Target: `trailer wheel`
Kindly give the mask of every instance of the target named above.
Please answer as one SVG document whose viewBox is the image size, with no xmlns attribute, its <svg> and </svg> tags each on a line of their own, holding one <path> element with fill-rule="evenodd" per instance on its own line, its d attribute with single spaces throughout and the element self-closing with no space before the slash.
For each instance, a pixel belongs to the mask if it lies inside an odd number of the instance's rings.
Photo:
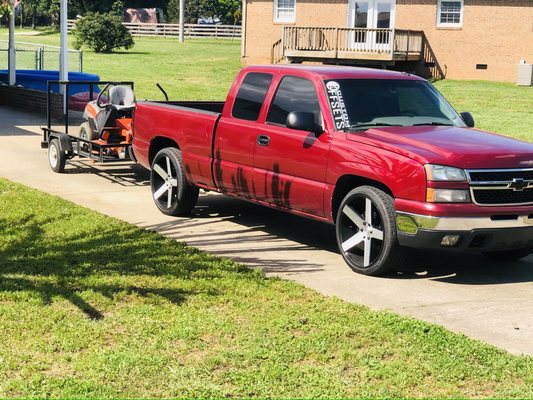
<svg viewBox="0 0 533 400">
<path fill-rule="evenodd" d="M 67 158 L 65 152 L 61 150 L 60 145 L 58 139 L 54 138 L 50 142 L 48 150 L 48 157 L 50 166 L 53 171 L 57 173 L 62 173 L 64 170 Z"/>
<path fill-rule="evenodd" d="M 408 251 L 398 245 L 394 203 L 392 197 L 377 188 L 366 186 L 361 186 L 349 192 L 342 201 L 336 220 L 336 234 L 339 251 L 350 268 L 358 273 L 375 276 L 384 274 L 397 267 L 402 266 Z"/>
<path fill-rule="evenodd" d="M 199 189 L 189 184 L 187 181 L 181 155 L 181 151 L 176 148 L 168 147 L 158 152 L 153 161 L 151 171 L 151 188 L 153 197 L 156 205 L 163 214 L 174 216 L 181 216 L 189 214 L 196 204 L 198 199 Z"/>
<path fill-rule="evenodd" d="M 96 140 L 98 137 L 97 133 L 95 133 L 88 122 L 86 122 L 80 125 L 79 136 L 81 139 L 90 140 L 88 141 Z M 79 142 L 79 146 L 80 146 L 82 151 L 88 152 L 89 150 L 89 145 L 86 143 Z"/>
</svg>

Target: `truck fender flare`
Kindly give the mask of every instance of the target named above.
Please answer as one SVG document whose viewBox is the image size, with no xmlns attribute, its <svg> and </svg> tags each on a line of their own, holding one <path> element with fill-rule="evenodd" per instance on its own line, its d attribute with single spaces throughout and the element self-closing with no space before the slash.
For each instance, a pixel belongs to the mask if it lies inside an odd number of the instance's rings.
<svg viewBox="0 0 533 400">
<path fill-rule="evenodd" d="M 72 141 L 69 135 L 68 135 L 64 133 L 51 133 L 49 137 L 49 142 L 53 139 L 58 139 L 61 151 L 71 153 L 73 150 Z"/>
<path fill-rule="evenodd" d="M 395 196 L 390 187 L 376 179 L 360 175 L 347 174 L 338 178 L 334 185 L 330 185 L 331 197 L 330 204 L 325 205 L 331 207 L 330 212 L 333 220 L 335 220 L 338 209 L 345 195 L 350 191 L 360 186 L 369 186 L 374 187 L 388 194 L 394 198 Z"/>
</svg>

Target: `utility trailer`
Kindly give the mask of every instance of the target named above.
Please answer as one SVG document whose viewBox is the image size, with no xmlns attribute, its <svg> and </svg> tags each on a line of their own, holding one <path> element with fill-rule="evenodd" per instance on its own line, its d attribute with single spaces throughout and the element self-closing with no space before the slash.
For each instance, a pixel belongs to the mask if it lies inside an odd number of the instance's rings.
<svg viewBox="0 0 533 400">
<path fill-rule="evenodd" d="M 42 128 L 43 132 L 43 139 L 41 147 L 48 150 L 48 157 L 51 169 L 59 174 L 63 172 L 67 161 L 76 157 L 87 158 L 100 163 L 135 161 L 131 147 L 132 137 L 132 116 L 135 106 L 134 83 L 130 81 L 49 81 L 47 99 L 47 126 Z M 52 122 L 53 117 L 52 113 L 53 91 L 59 88 L 64 92 L 66 101 L 63 105 L 63 130 L 54 129 Z M 73 111 L 79 114 L 82 109 L 84 122 L 80 124 L 79 130 L 75 135 L 70 131 Z M 80 87 L 87 87 L 89 91 L 80 91 Z M 75 90 L 76 94 L 69 96 Z"/>
</svg>

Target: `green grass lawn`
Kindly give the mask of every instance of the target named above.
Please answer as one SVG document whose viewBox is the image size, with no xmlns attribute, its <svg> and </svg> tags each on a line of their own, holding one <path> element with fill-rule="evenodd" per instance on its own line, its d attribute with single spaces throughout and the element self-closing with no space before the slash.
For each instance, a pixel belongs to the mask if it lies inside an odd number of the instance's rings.
<svg viewBox="0 0 533 400">
<path fill-rule="evenodd" d="M 452 104 L 459 111 L 470 111 L 474 116 L 477 126 L 482 129 L 503 134 L 533 143 L 533 87 L 518 87 L 513 84 L 507 83 L 476 81 L 458 81 L 444 80 L 434 83 L 437 88 Z"/>
<path fill-rule="evenodd" d="M 0 338 L 0 397 L 231 397 L 504 397 L 533 398 L 533 357 L 517 357 L 433 325 L 387 313 L 372 312 L 366 308 L 322 296 L 295 283 L 265 278 L 262 274 L 82 208 L 65 201 L 0 179 Z M 196 40 L 180 44 L 174 39 L 138 38 L 133 50 L 104 56 L 85 51 L 85 71 L 98 73 L 105 80 L 135 80 L 139 98 L 162 99 L 154 83 L 161 82 L 174 99 L 223 99 L 239 67 L 239 42 Z M 459 110 L 473 111 L 479 127 L 533 141 L 532 89 L 497 83 L 444 81 L 435 84 Z M 36 37 L 25 30 L 18 40 L 49 44 L 58 43 L 57 33 L 40 32 Z M 0 30 L 0 40 L 6 37 L 6 30 Z"/>
<path fill-rule="evenodd" d="M 135 38 L 136 44 L 132 50 L 111 54 L 96 54 L 85 49 L 84 56 L 84 71 L 96 73 L 106 80 L 135 80 L 137 96 L 142 99 L 164 99 L 155 84 L 159 82 L 165 87 L 172 99 L 197 100 L 224 100 L 228 90 L 241 65 L 239 60 L 240 50 L 240 41 L 190 39 L 183 44 L 172 38 Z M 444 80 L 436 83 L 436 87 L 446 96 L 458 111 L 472 111 L 479 128 L 533 142 L 533 88 L 517 87 L 510 83 Z M 17 40 L 21 41 L 54 45 L 59 45 L 59 34 L 48 31 L 33 31 L 25 29 L 17 36 Z M 0 39 L 7 39 L 7 31 L 4 29 L 0 29 Z"/>
<path fill-rule="evenodd" d="M 211 396 L 308 398 L 389 397 L 510 397 L 531 398 L 533 394 L 533 358 L 515 356 L 436 326 L 384 312 L 371 312 L 367 308 L 320 295 L 297 284 L 277 279 L 266 279 L 261 273 L 199 251 L 45 194 L 0 179 L 0 338 L 0 397 L 207 397 Z"/>
<path fill-rule="evenodd" d="M 181 44 L 176 38 L 135 37 L 136 46 L 128 51 L 120 51 L 110 54 L 100 54 L 84 49 L 84 72 L 96 73 L 104 80 L 131 80 L 135 82 L 138 99 L 164 100 L 163 96 L 155 84 L 160 83 L 172 99 L 197 100 L 223 100 L 241 66 L 240 59 L 240 41 L 202 39 L 187 40 Z M 17 35 L 16 41 L 59 46 L 59 33 L 24 30 Z M 0 39 L 7 39 L 8 35 L 6 29 L 0 29 Z M 72 46 L 72 36 L 69 42 Z"/>
</svg>

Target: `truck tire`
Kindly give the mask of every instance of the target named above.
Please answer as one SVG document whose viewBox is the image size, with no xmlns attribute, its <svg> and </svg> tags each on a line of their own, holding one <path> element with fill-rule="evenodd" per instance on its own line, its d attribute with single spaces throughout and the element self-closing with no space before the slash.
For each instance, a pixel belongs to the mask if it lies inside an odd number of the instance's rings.
<svg viewBox="0 0 533 400">
<path fill-rule="evenodd" d="M 61 150 L 59 139 L 55 138 L 50 141 L 48 149 L 48 157 L 50 166 L 53 171 L 57 173 L 63 173 L 65 168 L 67 158 L 65 152 Z"/>
<path fill-rule="evenodd" d="M 336 220 L 336 233 L 338 246 L 341 254 L 348 265 L 354 271 L 362 274 L 374 276 L 381 275 L 401 266 L 404 262 L 407 254 L 407 249 L 401 247 L 398 242 L 395 215 L 395 209 L 392 197 L 377 188 L 369 186 L 361 186 L 350 191 L 344 198 L 340 205 Z"/>
<path fill-rule="evenodd" d="M 499 251 L 483 252 L 482 254 L 486 257 L 493 260 L 498 261 L 512 261 L 520 259 L 525 257 L 532 253 L 533 248 L 526 248 L 524 249 L 518 249 Z"/>
<path fill-rule="evenodd" d="M 183 164 L 180 149 L 169 147 L 161 150 L 157 153 L 153 161 L 151 169 L 151 188 L 154 201 L 159 210 L 164 214 L 174 216 L 183 216 L 189 214 L 196 204 L 198 199 L 199 189 L 189 184 L 187 181 Z"/>
</svg>

